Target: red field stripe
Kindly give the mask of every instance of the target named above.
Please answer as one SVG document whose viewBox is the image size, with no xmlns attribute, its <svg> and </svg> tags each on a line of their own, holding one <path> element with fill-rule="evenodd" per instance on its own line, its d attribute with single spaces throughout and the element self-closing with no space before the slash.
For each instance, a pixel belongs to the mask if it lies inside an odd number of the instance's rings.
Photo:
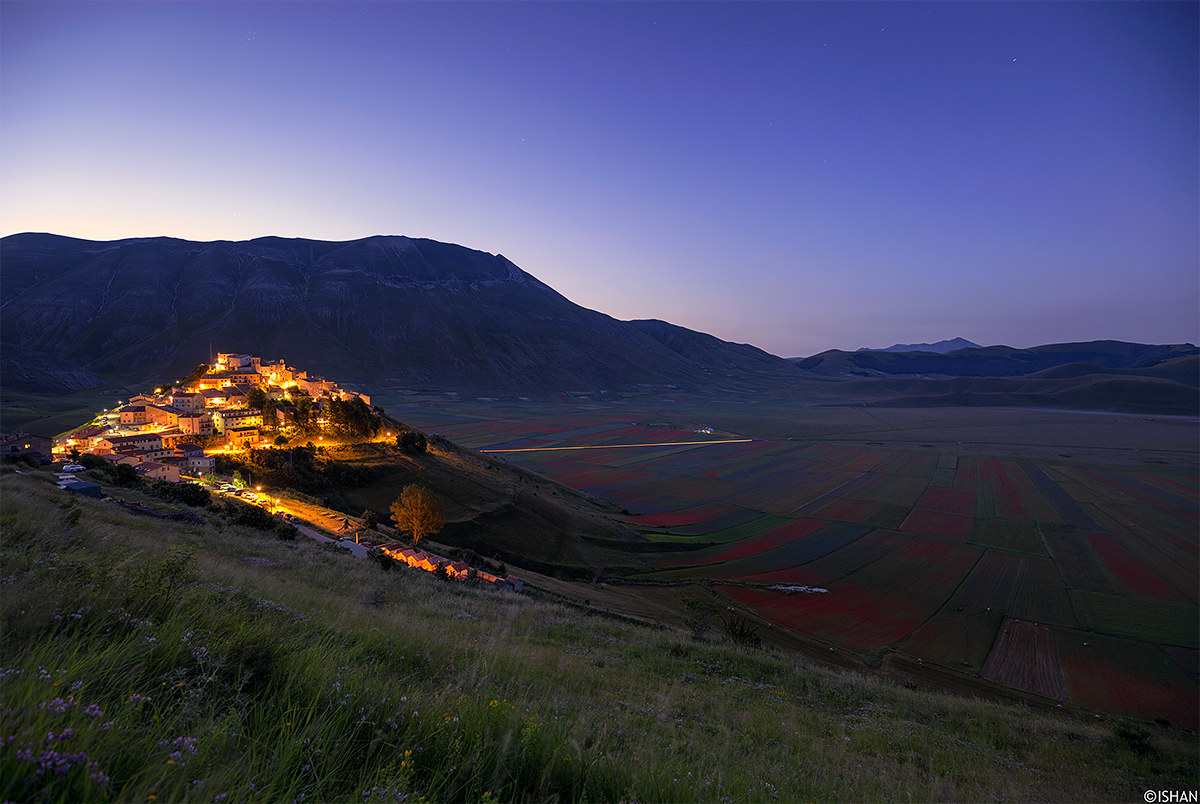
<svg viewBox="0 0 1200 804">
<path fill-rule="evenodd" d="M 1071 700 L 1098 709 L 1132 715 L 1147 719 L 1162 718 L 1184 728 L 1195 730 L 1200 720 L 1200 698 L 1195 681 L 1182 673 L 1174 663 L 1164 662 L 1163 654 L 1155 646 L 1143 643 L 1130 643 L 1089 633 L 1069 631 L 1059 633 L 1059 655 Z"/>
<path fill-rule="evenodd" d="M 1005 482 L 1007 479 L 1003 463 L 994 459 L 980 459 L 978 462 L 978 478 L 980 482 L 993 482 L 998 483 Z"/>
<path fill-rule="evenodd" d="M 1018 493 L 1014 486 L 1008 482 L 1007 478 L 1003 478 L 996 481 L 994 486 L 997 517 L 1025 521 L 1033 521 L 1022 504 Z"/>
<path fill-rule="evenodd" d="M 754 609 L 769 619 L 799 633 L 813 636 L 843 645 L 851 649 L 860 650 L 891 644 L 909 633 L 923 622 L 926 614 L 917 607 L 892 599 L 890 594 L 860 588 L 844 582 L 834 591 L 824 594 L 819 593 L 787 595 L 778 592 L 740 588 L 729 588 L 726 593 Z"/>
<path fill-rule="evenodd" d="M 725 552 L 717 556 L 712 560 L 727 561 L 759 554 L 777 548 L 808 535 L 828 525 L 825 521 L 798 519 L 763 532 L 754 536 L 732 543 Z"/>
<path fill-rule="evenodd" d="M 652 527 L 671 527 L 694 524 L 712 520 L 736 510 L 734 506 L 719 502 L 714 502 L 679 510 L 656 514 L 651 514 L 635 517 L 635 521 L 639 524 Z"/>
<path fill-rule="evenodd" d="M 1086 537 L 1109 570 L 1121 585 L 1123 590 L 1130 594 L 1177 602 L 1188 603 L 1192 601 L 1157 574 L 1152 571 L 1139 559 L 1121 545 L 1107 532 L 1096 531 L 1084 533 Z"/>
<path fill-rule="evenodd" d="M 917 505 L 918 508 L 970 516 L 974 516 L 976 509 L 975 493 L 973 489 L 969 491 L 960 489 L 950 488 L 931 487 L 922 496 Z"/>
</svg>

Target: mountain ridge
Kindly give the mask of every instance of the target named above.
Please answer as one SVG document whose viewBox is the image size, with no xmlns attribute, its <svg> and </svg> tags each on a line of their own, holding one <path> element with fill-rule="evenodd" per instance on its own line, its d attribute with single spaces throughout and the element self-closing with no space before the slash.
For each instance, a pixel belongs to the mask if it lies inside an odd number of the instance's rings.
<svg viewBox="0 0 1200 804">
<path fill-rule="evenodd" d="M 421 238 L 378 236 L 339 242 L 267 237 L 246 241 L 193 242 L 171 238 L 140 238 L 101 242 L 50 235 L 10 235 L 0 243 L 5 270 L 0 289 L 0 336 L 16 357 L 4 361 L 2 379 L 28 389 L 30 361 L 56 367 L 54 387 L 77 386 L 91 374 L 105 379 L 183 373 L 208 357 L 208 345 L 297 361 L 316 373 L 336 374 L 347 381 L 449 390 L 518 392 L 611 389 L 641 385 L 698 383 L 705 379 L 705 368 L 636 327 L 570 301 L 502 256 Z M 742 365 L 736 349 L 722 361 L 726 367 L 750 377 L 764 365 Z M 780 359 L 770 370 L 791 373 L 795 368 Z M 724 342 L 714 339 L 710 351 L 720 352 Z"/>
<path fill-rule="evenodd" d="M 1132 369 L 1145 368 L 1176 358 L 1200 353 L 1193 344 L 1139 344 L 1110 340 L 1049 344 L 1020 350 L 1005 345 L 960 349 L 941 354 L 930 352 L 904 352 L 827 350 L 811 357 L 789 359 L 799 367 L 818 374 L 858 378 L 894 376 L 959 377 L 1019 377 L 1069 364 L 1090 364 L 1102 369 Z"/>
<path fill-rule="evenodd" d="M 376 396 L 426 392 L 508 397 L 667 389 L 722 395 L 768 392 L 810 396 L 815 403 L 1051 405 L 1100 410 L 1147 410 L 1147 399 L 1164 412 L 1195 414 L 1200 381 L 1194 357 L 1199 351 L 1192 344 L 1155 345 L 1100 341 L 1016 349 L 1007 346 L 969 347 L 943 353 L 828 350 L 812 357 L 784 359 L 747 344 L 736 344 L 656 319 L 622 321 L 574 303 L 500 254 L 403 235 L 379 235 L 342 242 L 270 236 L 244 241 L 193 241 L 164 237 L 93 241 L 41 232 L 0 238 L 0 386 L 6 394 L 69 395 L 86 389 L 172 381 L 208 359 L 212 348 L 281 359 Z M 936 383 L 955 378 L 1010 378 L 1019 384 L 987 383 L 968 388 Z M 890 378 L 910 380 L 902 390 L 881 382 Z"/>
<path fill-rule="evenodd" d="M 952 339 L 939 341 L 934 343 L 902 344 L 898 343 L 883 349 L 875 349 L 864 347 L 856 350 L 860 352 L 898 352 L 921 351 L 943 353 L 963 348 L 981 348 L 980 345 L 960 337 L 956 337 Z"/>
</svg>

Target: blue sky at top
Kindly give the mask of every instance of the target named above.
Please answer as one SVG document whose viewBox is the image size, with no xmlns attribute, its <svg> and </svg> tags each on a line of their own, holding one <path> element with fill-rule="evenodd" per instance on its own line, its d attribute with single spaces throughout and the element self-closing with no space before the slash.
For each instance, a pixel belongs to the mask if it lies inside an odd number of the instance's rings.
<svg viewBox="0 0 1200 804">
<path fill-rule="evenodd" d="M 276 235 L 336 240 L 395 233 L 446 240 L 505 255 L 574 301 L 620 318 L 657 317 L 784 355 L 954 337 L 1014 345 L 1107 338 L 1163 343 L 1200 338 L 1200 141 L 1196 3 L 300 3 L 2 2 L 0 6 L 0 218 L 3 232 L 44 231 L 97 239 L 163 235 L 205 240 Z"/>
</svg>

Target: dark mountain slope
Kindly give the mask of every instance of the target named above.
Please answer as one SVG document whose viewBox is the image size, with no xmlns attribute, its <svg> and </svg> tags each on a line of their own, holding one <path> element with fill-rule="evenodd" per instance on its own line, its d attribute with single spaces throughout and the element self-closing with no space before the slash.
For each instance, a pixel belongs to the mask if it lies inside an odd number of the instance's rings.
<svg viewBox="0 0 1200 804">
<path fill-rule="evenodd" d="M 328 374 L 348 382 L 473 391 L 530 392 L 604 389 L 641 384 L 691 384 L 702 382 L 709 367 L 634 326 L 576 305 L 502 257 L 430 240 L 378 236 L 344 243 L 264 237 L 253 241 L 200 243 L 166 238 L 134 239 L 101 243 L 43 234 L 24 234 L 3 238 L 0 333 L 5 348 L 18 347 L 24 364 L 40 359 L 81 388 L 91 375 L 132 380 L 182 374 L 208 357 L 210 348 L 284 358 L 312 372 Z M 711 340 L 704 354 L 725 369 L 757 373 L 768 363 L 775 372 L 789 367 L 755 350 Z M 6 371 L 3 382 L 29 374 Z"/>
<path fill-rule="evenodd" d="M 776 373 L 786 378 L 795 378 L 803 375 L 790 362 L 751 345 L 726 342 L 708 334 L 691 330 L 656 319 L 646 319 L 627 322 L 691 362 L 696 363 L 711 371 L 733 372 L 757 369 L 765 372 Z"/>
</svg>

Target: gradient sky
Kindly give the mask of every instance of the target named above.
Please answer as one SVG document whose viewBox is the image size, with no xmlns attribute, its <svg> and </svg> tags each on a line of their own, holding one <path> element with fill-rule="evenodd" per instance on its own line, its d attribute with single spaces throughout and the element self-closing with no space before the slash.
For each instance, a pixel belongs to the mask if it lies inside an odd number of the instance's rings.
<svg viewBox="0 0 1200 804">
<path fill-rule="evenodd" d="M 577 303 L 623 319 L 654 317 L 789 356 L 955 337 L 1014 346 L 1108 338 L 1155 343 L 1200 341 L 1200 65 L 1197 3 L 657 3 L 49 2 L 0 2 L 0 232 L 43 231 L 100 240 L 145 236 L 240 240 L 266 235 L 346 240 L 380 233 L 427 237 L 503 254 Z"/>
</svg>

